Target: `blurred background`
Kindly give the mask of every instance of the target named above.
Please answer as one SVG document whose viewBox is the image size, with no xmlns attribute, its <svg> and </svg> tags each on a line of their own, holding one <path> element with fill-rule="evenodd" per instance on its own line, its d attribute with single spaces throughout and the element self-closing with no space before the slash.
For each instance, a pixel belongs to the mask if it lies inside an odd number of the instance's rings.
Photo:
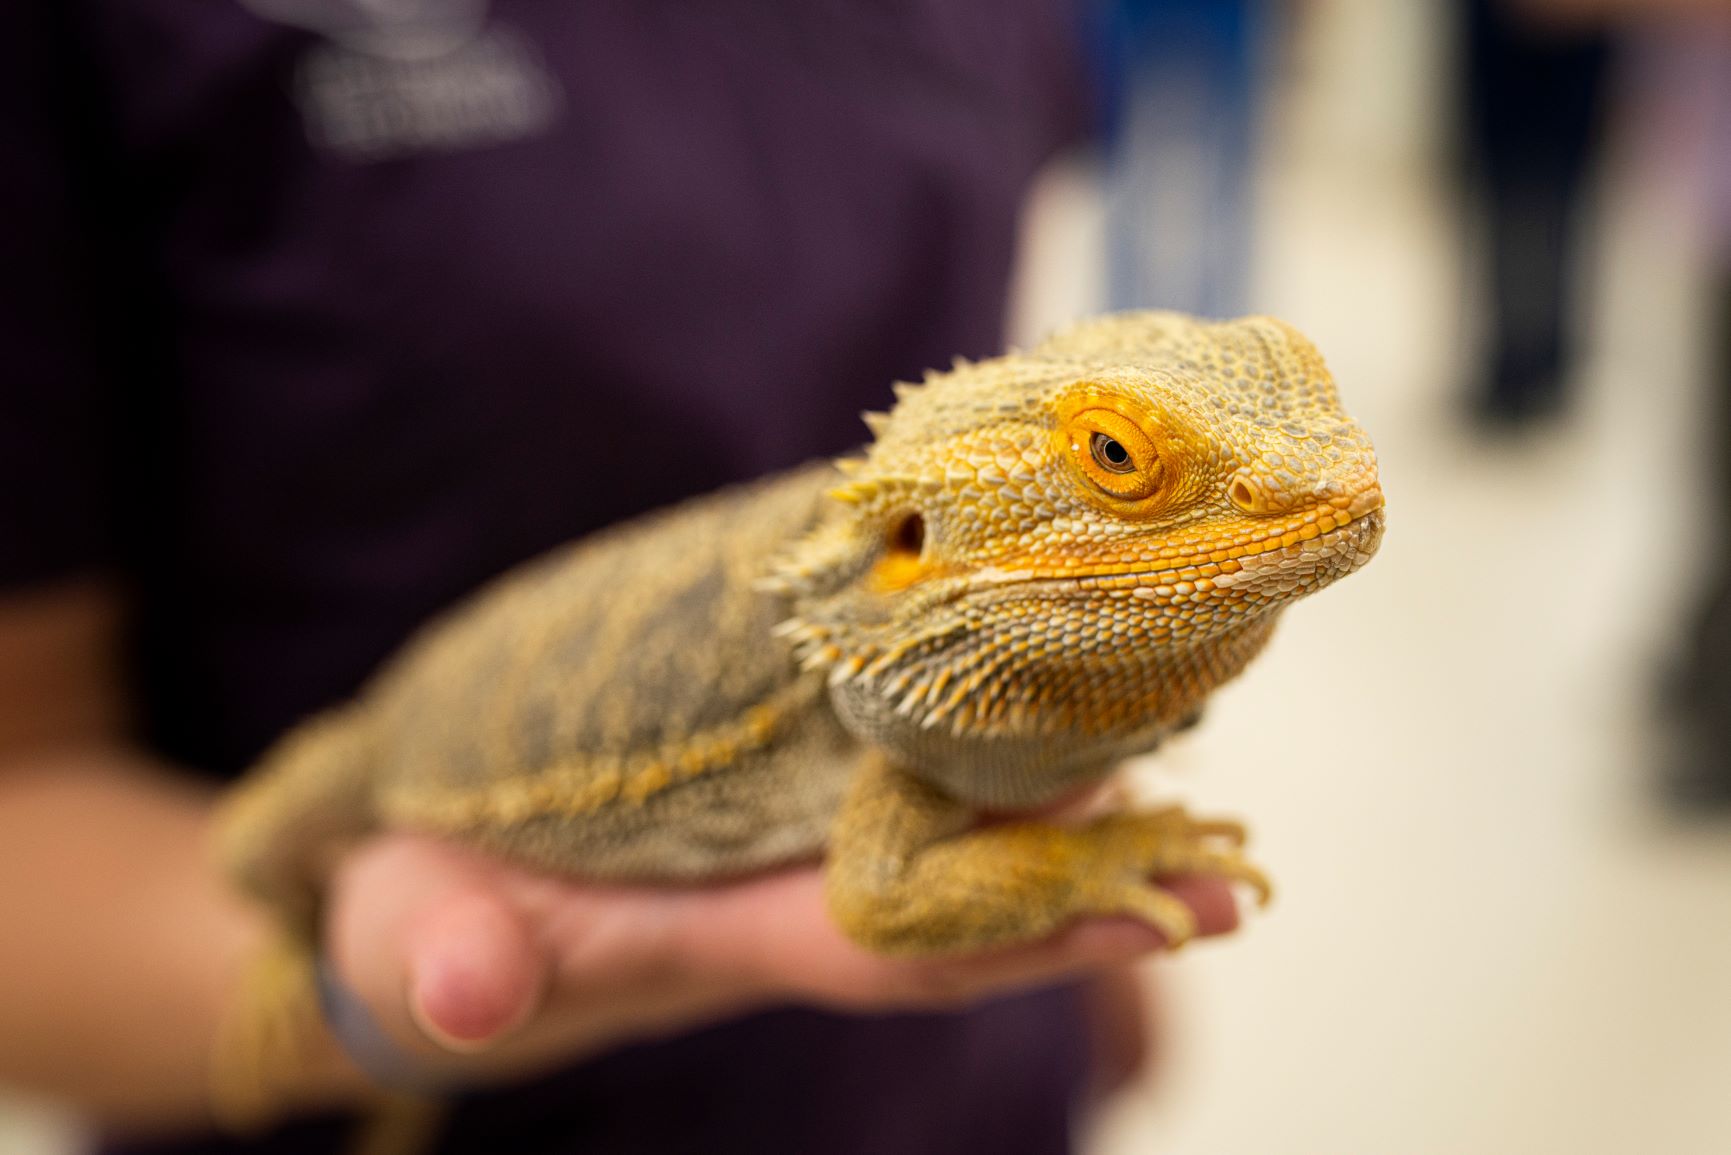
<svg viewBox="0 0 1731 1155">
<path fill-rule="evenodd" d="M 1257 53 L 1232 92 L 1168 78 L 1191 139 L 1132 141 L 1051 174 L 1031 220 L 1018 326 L 1029 337 L 1069 313 L 1132 297 L 1218 311 L 1262 310 L 1294 321 L 1325 351 L 1350 407 L 1377 439 L 1391 523 L 1380 557 L 1359 579 L 1289 614 L 1267 659 L 1217 698 L 1204 725 L 1145 769 L 1146 786 L 1249 818 L 1281 896 L 1235 940 L 1163 962 L 1166 1062 L 1102 1121 L 1094 1150 L 1106 1153 L 1717 1153 L 1731 1150 L 1731 851 L 1722 628 L 1714 611 L 1727 506 L 1727 227 L 1731 213 L 1731 39 L 1724 21 L 1633 4 L 1613 20 L 1547 5 L 1331 0 L 1308 4 L 1148 5 L 1218 18 L 1205 50 Z M 1121 133 L 1160 118 L 1153 81 L 1122 116 Z M 1165 245 L 1180 258 L 1141 281 L 1116 269 L 1131 254 L 1158 267 Z M 1167 147 L 1186 160 L 1161 183 L 1137 176 Z"/>
<path fill-rule="evenodd" d="M 1101 141 L 1050 166 L 1028 208 L 1011 327 L 1020 344 L 1077 315 L 1130 304 L 1281 315 L 1313 337 L 1381 453 L 1391 526 L 1375 566 L 1289 616 L 1269 656 L 1218 698 L 1205 725 L 1138 771 L 1145 789 L 1248 818 L 1281 897 L 1235 939 L 1156 963 L 1162 1050 L 1155 1067 L 1099 1120 L 1090 1144 L 1097 1153 L 1523 1153 L 1719 1155 L 1731 1149 L 1731 747 L 1719 706 L 1731 706 L 1731 647 L 1717 597 L 1731 468 L 1724 414 L 1731 385 L 1731 25 L 1708 4 L 1125 0 L 1101 23 L 1096 62 L 1116 83 Z M 47 1155 L 75 1148 L 75 1127 L 21 1102 L 0 1108 L 0 1155 Z"/>
</svg>

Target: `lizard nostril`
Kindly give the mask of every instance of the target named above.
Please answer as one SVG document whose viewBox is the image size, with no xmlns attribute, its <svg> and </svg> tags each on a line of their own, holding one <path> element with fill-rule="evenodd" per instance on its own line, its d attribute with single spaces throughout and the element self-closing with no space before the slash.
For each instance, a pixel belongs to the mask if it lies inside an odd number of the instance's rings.
<svg viewBox="0 0 1731 1155">
<path fill-rule="evenodd" d="M 1263 504 L 1261 496 L 1253 486 L 1243 478 L 1236 478 L 1229 487 L 1228 496 L 1232 503 L 1244 512 L 1253 513 L 1260 512 Z"/>
</svg>

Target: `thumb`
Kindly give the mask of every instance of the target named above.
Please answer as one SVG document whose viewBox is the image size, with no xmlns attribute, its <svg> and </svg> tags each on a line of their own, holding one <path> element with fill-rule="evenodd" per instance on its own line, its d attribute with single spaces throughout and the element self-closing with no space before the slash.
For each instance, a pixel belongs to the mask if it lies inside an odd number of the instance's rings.
<svg viewBox="0 0 1731 1155">
<path fill-rule="evenodd" d="M 521 918 L 495 892 L 476 887 L 449 894 L 423 912 L 409 928 L 406 941 L 407 1003 L 411 1018 L 429 1038 L 449 1050 L 464 1052 L 484 1049 L 530 1019 L 541 1002 L 546 983 L 546 961 Z"/>
<path fill-rule="evenodd" d="M 345 982 L 362 997 L 381 1026 L 402 1044 L 429 1043 L 460 1051 L 480 1050 L 531 1018 L 542 1001 L 549 955 L 525 920 L 503 895 L 488 864 L 427 839 L 396 834 L 378 836 L 349 854 L 336 872 L 326 928 L 328 953 Z"/>
</svg>

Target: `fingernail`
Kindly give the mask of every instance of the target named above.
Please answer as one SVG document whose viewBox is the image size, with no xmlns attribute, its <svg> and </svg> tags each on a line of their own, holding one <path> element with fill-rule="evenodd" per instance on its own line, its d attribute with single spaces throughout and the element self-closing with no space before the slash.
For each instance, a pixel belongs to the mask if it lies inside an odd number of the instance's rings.
<svg viewBox="0 0 1731 1155">
<path fill-rule="evenodd" d="M 488 1050 L 515 1024 L 507 1022 L 498 1028 L 476 1034 L 460 1035 L 442 1026 L 428 1007 L 429 1001 L 439 1001 L 433 990 L 437 980 L 429 981 L 428 976 L 418 975 L 411 980 L 407 1002 L 409 1014 L 416 1027 L 431 1041 L 443 1049 L 459 1054 L 473 1054 Z"/>
</svg>

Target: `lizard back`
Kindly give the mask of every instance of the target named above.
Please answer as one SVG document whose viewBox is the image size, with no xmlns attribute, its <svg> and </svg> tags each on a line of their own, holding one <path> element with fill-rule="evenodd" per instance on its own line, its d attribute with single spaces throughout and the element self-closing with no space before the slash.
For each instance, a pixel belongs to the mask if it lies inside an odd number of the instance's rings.
<svg viewBox="0 0 1731 1155">
<path fill-rule="evenodd" d="M 584 540 L 510 573 L 466 608 L 430 625 L 380 677 L 372 690 L 375 804 L 383 824 L 449 833 L 534 865 L 595 877 L 680 878 L 746 870 L 814 850 L 839 796 L 850 742 L 832 719 L 820 675 L 804 674 L 771 629 L 786 615 L 786 599 L 760 588 L 765 561 L 814 522 L 822 494 L 836 482 L 831 466 L 812 466 L 768 481 L 726 490 Z M 792 759 L 810 764 L 788 785 L 769 790 L 758 781 Z"/>
</svg>

